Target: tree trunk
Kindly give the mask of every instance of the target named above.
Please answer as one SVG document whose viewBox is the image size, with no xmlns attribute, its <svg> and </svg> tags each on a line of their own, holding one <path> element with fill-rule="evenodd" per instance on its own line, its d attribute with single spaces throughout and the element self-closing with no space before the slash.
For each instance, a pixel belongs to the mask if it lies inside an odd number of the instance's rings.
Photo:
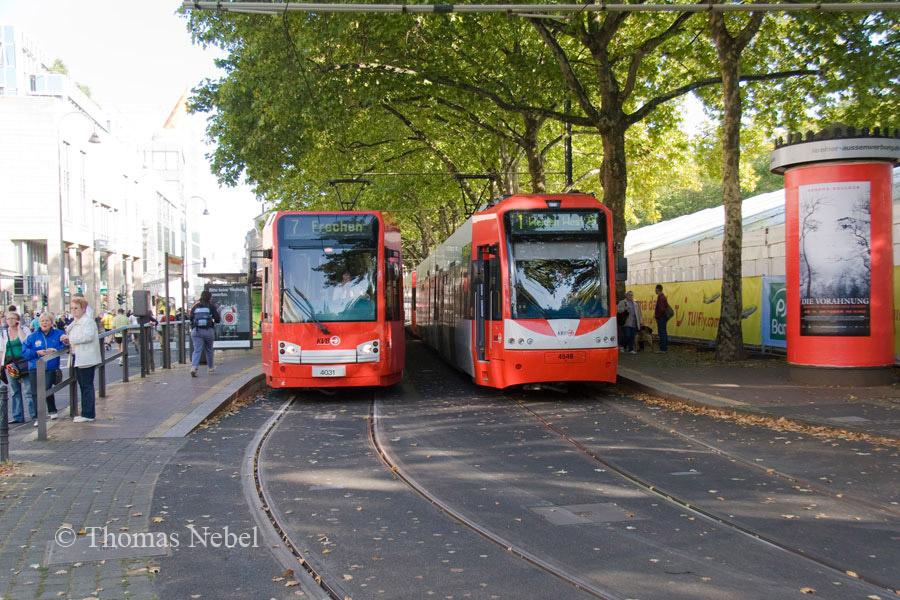
<svg viewBox="0 0 900 600">
<path fill-rule="evenodd" d="M 532 189 L 532 193 L 546 193 L 546 187 L 545 172 L 543 158 L 539 146 L 538 135 L 540 131 L 543 121 L 526 116 L 524 119 L 524 132 L 522 140 L 522 145 L 527 158 L 529 173 L 531 177 Z"/>
<path fill-rule="evenodd" d="M 763 13 L 754 13 L 744 28 L 734 37 L 727 31 L 725 14 L 712 13 L 709 20 L 710 32 L 716 46 L 722 77 L 724 111 L 722 141 L 723 163 L 723 200 L 725 212 L 725 221 L 723 241 L 723 274 L 721 298 L 721 310 L 716 341 L 716 359 L 722 361 L 744 359 L 742 331 L 742 204 L 739 179 L 740 135 L 742 104 L 739 83 L 739 60 L 743 50 L 759 29 Z"/>
<path fill-rule="evenodd" d="M 608 130 L 601 130 L 601 136 L 603 148 L 603 158 L 600 169 L 600 178 L 603 191 L 603 203 L 612 211 L 613 219 L 613 240 L 616 256 L 624 256 L 624 243 L 626 234 L 625 207 L 627 184 L 627 177 L 625 131 L 627 126 L 623 121 L 616 121 L 614 126 Z M 625 282 L 616 281 L 616 300 L 623 298 L 625 293 Z"/>
</svg>

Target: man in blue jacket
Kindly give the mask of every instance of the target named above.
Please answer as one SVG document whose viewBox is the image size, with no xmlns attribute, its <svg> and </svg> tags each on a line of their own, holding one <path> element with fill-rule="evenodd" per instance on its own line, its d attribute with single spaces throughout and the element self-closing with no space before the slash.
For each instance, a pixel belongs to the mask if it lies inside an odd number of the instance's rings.
<svg viewBox="0 0 900 600">
<path fill-rule="evenodd" d="M 37 402 L 37 361 L 40 357 L 68 347 L 61 339 L 65 332 L 53 327 L 53 316 L 49 311 L 45 311 L 39 317 L 39 328 L 29 335 L 24 343 L 22 356 L 29 361 L 29 378 L 31 390 L 30 407 L 32 414 L 37 414 L 36 408 Z M 46 368 L 46 391 L 55 385 L 56 372 L 60 370 L 60 359 L 57 357 L 47 363 Z M 57 419 L 57 411 L 54 395 L 48 395 L 46 399 L 47 409 L 51 419 Z M 33 425 L 37 426 L 36 418 Z"/>
</svg>

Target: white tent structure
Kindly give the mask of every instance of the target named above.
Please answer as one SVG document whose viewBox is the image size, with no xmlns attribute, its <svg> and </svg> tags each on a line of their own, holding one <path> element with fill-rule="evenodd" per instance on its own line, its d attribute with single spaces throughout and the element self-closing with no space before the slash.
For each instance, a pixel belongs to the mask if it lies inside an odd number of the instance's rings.
<svg viewBox="0 0 900 600">
<path fill-rule="evenodd" d="M 724 227 L 724 206 L 719 206 L 630 231 L 625 238 L 625 255 L 628 259 L 628 285 L 722 279 L 722 242 Z M 785 196 L 784 189 L 746 199 L 742 205 L 743 227 L 743 276 L 785 275 L 785 219 L 784 212 Z M 896 208 L 894 214 L 894 263 L 900 265 L 900 222 Z M 893 174 L 893 200 L 895 207 L 900 200 L 900 168 L 895 168 Z"/>
</svg>

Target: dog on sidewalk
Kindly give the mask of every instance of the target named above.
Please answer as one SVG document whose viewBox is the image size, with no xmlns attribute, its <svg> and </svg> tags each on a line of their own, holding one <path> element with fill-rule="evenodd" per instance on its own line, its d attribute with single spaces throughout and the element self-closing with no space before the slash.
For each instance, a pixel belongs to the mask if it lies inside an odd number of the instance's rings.
<svg viewBox="0 0 900 600">
<path fill-rule="evenodd" d="M 640 351 L 653 351 L 653 340 L 652 331 L 648 326 L 644 325 L 639 328 L 639 329 L 636 335 L 635 342 L 636 349 Z"/>
</svg>

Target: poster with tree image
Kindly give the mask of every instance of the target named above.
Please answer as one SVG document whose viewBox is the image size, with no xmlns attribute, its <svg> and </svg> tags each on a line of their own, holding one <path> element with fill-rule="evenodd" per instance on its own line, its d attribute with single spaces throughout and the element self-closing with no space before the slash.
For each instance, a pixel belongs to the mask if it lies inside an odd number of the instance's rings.
<svg viewBox="0 0 900 600">
<path fill-rule="evenodd" d="M 840 182 L 799 186 L 799 193 L 800 333 L 806 336 L 870 336 L 870 287 L 871 281 L 870 182 Z"/>
</svg>

